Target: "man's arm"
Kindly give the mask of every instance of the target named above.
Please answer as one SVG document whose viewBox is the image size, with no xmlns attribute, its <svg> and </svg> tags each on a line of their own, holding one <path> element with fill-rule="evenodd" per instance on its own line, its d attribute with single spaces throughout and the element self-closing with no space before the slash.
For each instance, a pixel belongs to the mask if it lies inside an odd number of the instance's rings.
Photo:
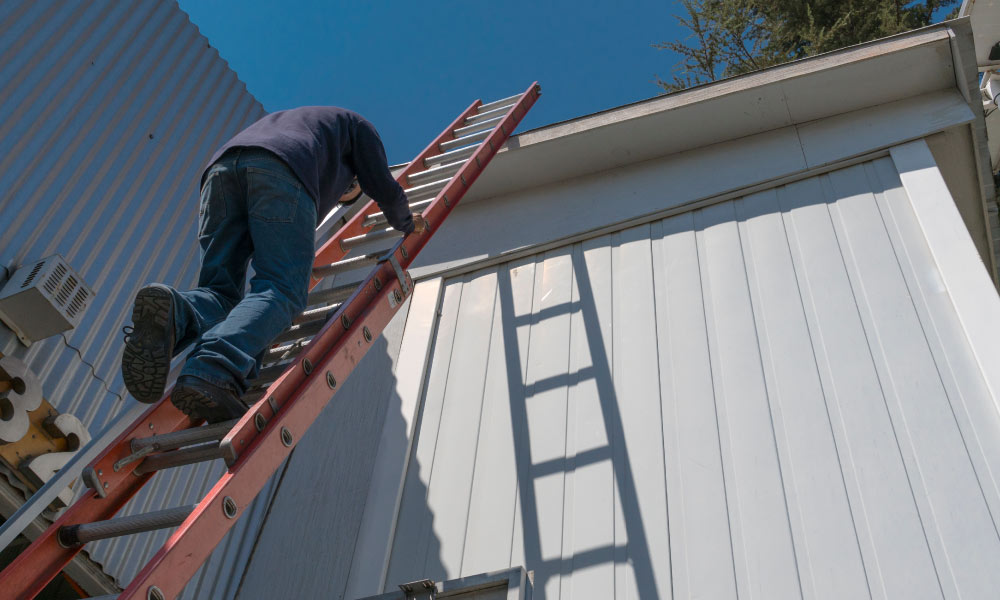
<svg viewBox="0 0 1000 600">
<path fill-rule="evenodd" d="M 405 233 L 414 232 L 414 221 L 403 189 L 393 177 L 388 167 L 384 147 L 374 127 L 365 119 L 358 117 L 353 137 L 352 156 L 356 175 L 363 191 L 376 202 L 386 217 L 389 224 L 396 229 Z"/>
</svg>

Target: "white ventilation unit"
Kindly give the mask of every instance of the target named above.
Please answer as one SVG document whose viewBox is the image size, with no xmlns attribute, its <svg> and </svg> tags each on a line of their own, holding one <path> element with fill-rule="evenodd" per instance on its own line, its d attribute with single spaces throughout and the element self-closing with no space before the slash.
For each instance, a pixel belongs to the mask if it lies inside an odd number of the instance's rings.
<svg viewBox="0 0 1000 600">
<path fill-rule="evenodd" d="M 79 324 L 82 315 L 93 298 L 93 292 L 60 255 L 53 255 L 33 263 L 28 263 L 17 270 L 0 291 L 0 320 L 14 331 L 22 342 L 27 345 L 75 327 Z"/>
</svg>

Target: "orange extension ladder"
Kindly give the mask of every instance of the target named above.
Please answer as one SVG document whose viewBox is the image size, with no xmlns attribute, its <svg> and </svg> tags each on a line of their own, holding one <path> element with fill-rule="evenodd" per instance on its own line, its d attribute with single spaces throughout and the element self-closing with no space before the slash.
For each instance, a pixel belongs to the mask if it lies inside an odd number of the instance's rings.
<svg viewBox="0 0 1000 600">
<path fill-rule="evenodd" d="M 359 283 L 310 292 L 308 307 L 270 349 L 264 367 L 244 399 L 254 403 L 241 420 L 202 426 L 177 410 L 169 400 L 169 393 L 140 417 L 84 470 L 83 479 L 90 489 L 0 574 L 0 593 L 4 598 L 33 599 L 72 559 L 87 541 L 179 526 L 117 599 L 121 600 L 164 600 L 176 597 L 296 445 L 412 291 L 412 282 L 406 270 L 539 97 L 540 87 L 534 82 L 524 93 L 486 104 L 476 100 L 397 176 L 404 188 L 413 211 L 422 213 L 429 226 L 425 233 L 404 235 L 385 227 L 385 218 L 371 200 L 316 253 L 310 291 L 326 277 L 371 266 L 369 274 Z M 116 519 L 112 518 L 158 470 L 222 457 L 229 467 L 199 504 Z M 392 248 L 345 259 L 353 249 L 377 242 L 393 242 Z"/>
</svg>

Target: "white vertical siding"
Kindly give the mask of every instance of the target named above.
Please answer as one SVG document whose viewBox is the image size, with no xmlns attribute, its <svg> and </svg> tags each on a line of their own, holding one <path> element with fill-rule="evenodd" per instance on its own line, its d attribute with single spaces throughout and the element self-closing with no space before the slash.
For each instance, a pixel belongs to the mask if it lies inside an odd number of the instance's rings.
<svg viewBox="0 0 1000 600">
<path fill-rule="evenodd" d="M 196 233 L 199 173 L 214 150 L 232 135 L 264 114 L 261 106 L 173 0 L 63 2 L 52 0 L 10 0 L 0 2 L 0 197 L 0 264 L 5 269 L 59 252 L 96 292 L 80 327 L 24 348 L 7 328 L 0 324 L 0 353 L 21 357 L 42 379 L 44 396 L 61 411 L 75 414 L 95 436 L 133 401 L 126 397 L 119 370 L 122 345 L 121 326 L 127 322 L 134 292 L 150 280 L 188 287 L 196 280 L 198 261 Z M 240 573 L 270 494 L 266 489 L 261 499 L 241 521 L 191 586 L 188 597 L 231 597 L 229 569 Z M 125 514 L 196 502 L 223 470 L 220 462 L 177 469 L 159 476 L 124 510 Z M 126 583 L 165 539 L 166 531 L 88 545 L 91 556 L 122 583 Z"/>
<path fill-rule="evenodd" d="M 884 158 L 718 204 L 446 281 L 418 432 L 403 493 L 385 588 L 418 578 L 446 579 L 520 565 L 533 572 L 538 598 L 986 598 L 1000 588 L 998 464 L 1000 460 L 1000 418 L 978 361 L 969 343 L 892 159 Z"/>
</svg>

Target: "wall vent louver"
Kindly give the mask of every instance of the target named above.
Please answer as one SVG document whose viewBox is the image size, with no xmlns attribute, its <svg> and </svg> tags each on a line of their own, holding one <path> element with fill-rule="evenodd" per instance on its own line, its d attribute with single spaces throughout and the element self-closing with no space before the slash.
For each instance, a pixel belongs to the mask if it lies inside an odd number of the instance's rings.
<svg viewBox="0 0 1000 600">
<path fill-rule="evenodd" d="M 57 254 L 19 268 L 0 291 L 0 320 L 12 330 L 25 345 L 76 327 L 93 297 L 93 293 L 78 274 Z"/>
<path fill-rule="evenodd" d="M 61 282 L 67 271 L 67 268 L 62 264 L 56 264 L 56 265 L 49 276 L 44 278 L 45 283 L 44 284 L 45 289 L 51 294 L 55 294 Z M 44 264 L 44 260 L 39 264 Z"/>
<path fill-rule="evenodd" d="M 77 292 L 67 308 L 67 314 L 71 317 L 76 317 L 85 307 L 89 294 L 87 290 L 81 287 Z"/>
<path fill-rule="evenodd" d="M 44 260 L 35 264 L 31 271 L 24 280 L 21 284 L 21 288 L 24 288 L 31 284 L 35 277 L 45 264 Z"/>
</svg>

